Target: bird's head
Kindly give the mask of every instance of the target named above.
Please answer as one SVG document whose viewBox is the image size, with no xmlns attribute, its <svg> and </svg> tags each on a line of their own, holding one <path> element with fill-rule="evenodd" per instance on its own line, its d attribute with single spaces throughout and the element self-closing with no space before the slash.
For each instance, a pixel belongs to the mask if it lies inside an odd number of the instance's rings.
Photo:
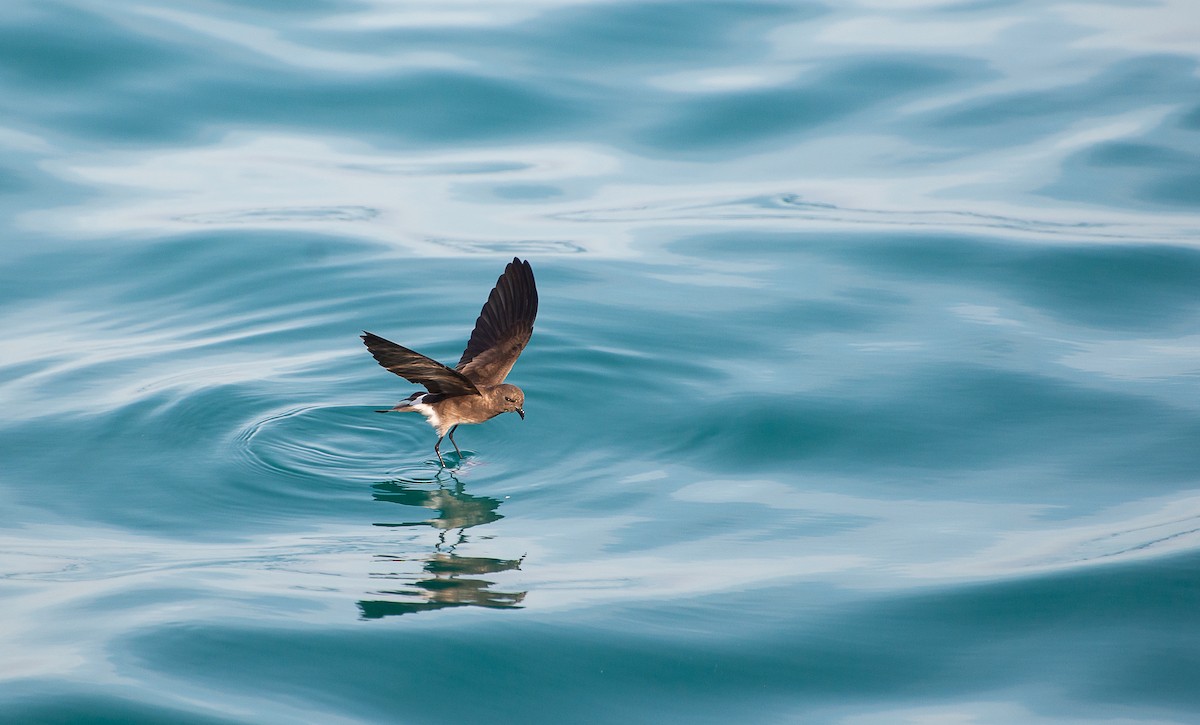
<svg viewBox="0 0 1200 725">
<path fill-rule="evenodd" d="M 523 420 L 525 416 L 523 410 L 524 398 L 524 394 L 522 390 L 516 386 L 509 384 L 503 384 L 498 387 L 498 391 L 502 397 L 503 409 L 504 412 L 517 412 Z"/>
</svg>

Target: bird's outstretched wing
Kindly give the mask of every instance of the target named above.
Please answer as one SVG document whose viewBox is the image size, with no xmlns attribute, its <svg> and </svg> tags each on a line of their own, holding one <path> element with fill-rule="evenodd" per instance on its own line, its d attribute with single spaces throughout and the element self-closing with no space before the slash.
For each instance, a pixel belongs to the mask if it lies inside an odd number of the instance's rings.
<svg viewBox="0 0 1200 725">
<path fill-rule="evenodd" d="M 367 348 L 381 366 L 413 383 L 424 386 L 429 392 L 453 396 L 474 394 L 478 395 L 479 391 L 473 382 L 463 374 L 421 354 L 368 332 L 364 332 L 362 338 Z"/>
<path fill-rule="evenodd" d="M 531 337 L 538 306 L 538 298 L 533 274 L 529 262 L 514 257 L 498 280 L 479 316 L 467 346 L 455 369 L 480 386 L 500 384 L 504 380 Z"/>
</svg>

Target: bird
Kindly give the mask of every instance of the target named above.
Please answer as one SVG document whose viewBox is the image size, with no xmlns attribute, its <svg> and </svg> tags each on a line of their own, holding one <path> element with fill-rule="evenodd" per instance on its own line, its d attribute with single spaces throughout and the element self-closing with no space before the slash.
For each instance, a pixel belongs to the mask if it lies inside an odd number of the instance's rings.
<svg viewBox="0 0 1200 725">
<path fill-rule="evenodd" d="M 439 448 L 447 435 L 460 459 L 462 454 L 453 438 L 454 432 L 460 424 L 479 424 L 506 412 L 515 412 L 524 420 L 524 393 L 519 387 L 503 382 L 531 338 L 538 307 L 538 296 L 530 262 L 514 257 L 498 279 L 479 315 L 464 352 L 454 368 L 364 330 L 361 337 L 369 352 L 382 367 L 425 389 L 414 393 L 390 409 L 375 412 L 416 412 L 422 414 L 439 435 L 434 450 L 441 467 L 447 467 Z"/>
</svg>

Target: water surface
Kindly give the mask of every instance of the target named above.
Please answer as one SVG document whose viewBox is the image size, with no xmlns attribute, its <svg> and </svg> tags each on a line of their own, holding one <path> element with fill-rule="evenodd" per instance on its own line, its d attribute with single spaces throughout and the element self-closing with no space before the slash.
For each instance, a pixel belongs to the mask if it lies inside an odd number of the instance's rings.
<svg viewBox="0 0 1200 725">
<path fill-rule="evenodd" d="M 313 3 L 16 3 L 0 21 L 0 506 L 0 719 L 13 722 L 227 723 L 630 722 L 1194 723 L 1200 707 L 1200 249 L 1199 17 L 1187 2 L 641 3 Z M 534 338 L 509 379 L 527 391 L 526 413 L 458 431 L 464 455 L 437 467 L 431 430 L 417 417 L 374 415 L 413 390 L 375 365 L 356 336 L 366 329 L 453 363 L 490 287 L 514 254 L 532 260 L 542 300 Z"/>
</svg>

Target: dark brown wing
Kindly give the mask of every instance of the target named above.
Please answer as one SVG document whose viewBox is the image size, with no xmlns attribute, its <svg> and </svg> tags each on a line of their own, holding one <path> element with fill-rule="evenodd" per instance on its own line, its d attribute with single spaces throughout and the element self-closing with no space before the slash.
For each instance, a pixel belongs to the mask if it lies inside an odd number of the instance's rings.
<svg viewBox="0 0 1200 725">
<path fill-rule="evenodd" d="M 529 263 L 514 257 L 498 280 L 479 316 L 467 346 L 455 369 L 478 385 L 494 385 L 502 383 L 531 337 L 538 306 L 538 298 L 533 274 Z"/>
<path fill-rule="evenodd" d="M 473 394 L 478 395 L 479 391 L 473 383 L 463 374 L 421 354 L 368 332 L 364 332 L 362 338 L 367 348 L 381 366 L 413 383 L 424 386 L 429 392 L 455 396 Z"/>
</svg>

